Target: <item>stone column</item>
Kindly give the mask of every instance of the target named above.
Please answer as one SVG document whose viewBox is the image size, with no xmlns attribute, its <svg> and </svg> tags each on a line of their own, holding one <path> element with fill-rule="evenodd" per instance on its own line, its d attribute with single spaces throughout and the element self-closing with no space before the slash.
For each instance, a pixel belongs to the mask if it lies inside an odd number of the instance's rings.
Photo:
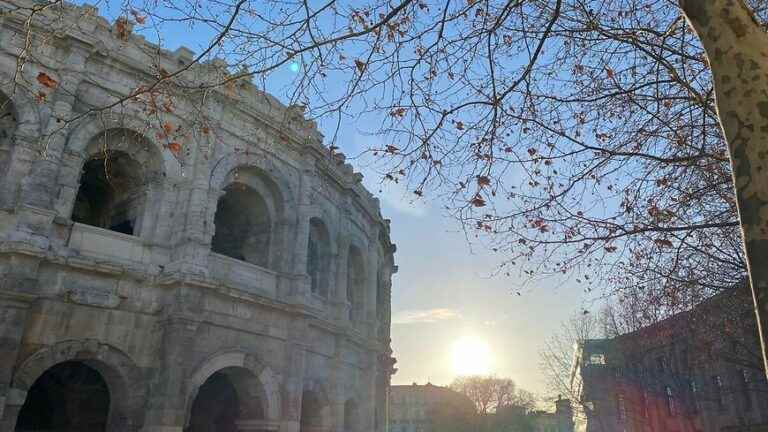
<svg viewBox="0 0 768 432">
<path fill-rule="evenodd" d="M 177 272 L 195 274 L 204 277 L 208 277 L 208 261 L 214 229 L 214 219 L 219 193 L 213 192 L 209 193 L 208 180 L 201 178 L 197 178 L 192 181 L 180 185 L 181 190 L 176 194 L 176 203 L 185 203 L 186 208 L 174 208 L 175 216 L 168 220 L 182 220 L 181 224 L 157 227 L 157 231 L 165 231 L 169 233 L 173 247 L 172 261 L 166 268 L 166 272 L 170 273 Z M 168 208 L 160 211 L 166 212 L 172 210 Z M 165 194 L 172 193 L 166 189 Z M 163 217 L 167 216 L 163 212 Z"/>
<path fill-rule="evenodd" d="M 299 432 L 301 411 L 302 397 L 304 386 L 306 363 L 306 345 L 305 340 L 307 329 L 306 323 L 302 318 L 297 318 L 292 321 L 286 348 L 286 368 L 283 373 L 284 379 L 283 406 L 281 410 L 283 416 L 281 420 L 280 432 Z"/>
<path fill-rule="evenodd" d="M 171 316 L 165 319 L 161 324 L 163 333 L 161 351 L 161 359 L 159 368 L 153 378 L 154 382 L 149 393 L 147 416 L 143 432 L 182 432 L 186 420 L 186 402 L 187 388 L 185 380 L 187 378 L 190 366 L 188 360 L 191 356 L 199 323 L 183 315 Z"/>
<path fill-rule="evenodd" d="M 365 319 L 368 323 L 370 336 L 375 337 L 377 330 L 377 311 L 378 271 L 380 263 L 380 259 L 378 251 L 378 228 L 372 228 L 368 238 L 368 242 L 365 297 Z"/>
<path fill-rule="evenodd" d="M 11 388 L 12 372 L 15 368 L 26 321 L 29 304 L 19 296 L 0 294 L 0 432 L 10 432 L 14 430 L 18 413 L 25 399 L 27 393 Z"/>
<path fill-rule="evenodd" d="M 377 353 L 372 351 L 368 351 L 364 366 L 365 370 L 365 379 L 362 384 L 364 389 L 363 393 L 365 400 L 360 401 L 359 409 L 360 415 L 360 425 L 364 431 L 375 431 L 374 425 L 377 399 L 376 394 L 377 366 Z"/>
<path fill-rule="evenodd" d="M 345 393 L 345 380 L 350 378 L 344 374 L 342 359 L 343 349 L 346 341 L 344 336 L 336 334 L 334 338 L 334 352 L 333 357 L 330 361 L 330 367 L 328 375 L 329 392 L 329 396 L 331 403 L 330 410 L 332 421 L 331 432 L 346 432 L 344 428 L 345 413 L 344 409 L 347 395 Z"/>
<path fill-rule="evenodd" d="M 64 119 L 72 117 L 77 88 L 82 78 L 82 72 L 88 54 L 83 47 L 74 43 L 66 62 L 67 66 L 59 74 L 59 87 L 52 96 L 54 101 L 48 116 L 48 124 L 43 127 L 42 137 L 32 149 L 34 158 L 25 177 L 21 182 L 21 193 L 18 206 L 19 220 L 16 231 L 21 240 L 27 242 L 40 249 L 47 249 L 49 245 L 49 233 L 55 214 L 54 205 L 59 191 L 58 182 L 59 166 L 66 143 L 68 129 L 57 122 L 58 117 Z"/>
<path fill-rule="evenodd" d="M 14 142 L 10 159 L 7 165 L 8 172 L 4 173 L 5 177 L 1 183 L 2 187 L 0 190 L 0 208 L 7 209 L 11 209 L 16 206 L 21 185 L 21 180 L 27 177 L 30 171 L 32 165 L 39 157 L 39 146 L 40 132 L 32 125 L 19 125 L 14 134 Z"/>
<path fill-rule="evenodd" d="M 293 274 L 307 276 L 299 279 L 296 288 L 296 295 L 303 297 L 309 295 L 311 291 L 311 284 L 307 272 L 307 254 L 309 239 L 310 224 L 309 223 L 309 217 L 304 206 L 299 206 L 298 211 L 298 224 L 296 232 L 296 238 L 293 245 L 289 246 L 287 250 L 292 250 L 295 259 L 294 263 Z"/>
<path fill-rule="evenodd" d="M 171 262 L 166 268 L 167 273 L 177 272 L 197 275 L 203 278 L 209 277 L 208 262 L 212 240 L 215 229 L 214 221 L 218 200 L 223 191 L 213 188 L 211 182 L 212 170 L 215 165 L 214 161 L 209 157 L 214 147 L 214 140 L 210 135 L 198 139 L 199 146 L 193 146 L 191 155 L 185 159 L 189 166 L 185 168 L 183 176 L 169 176 L 166 180 L 166 189 L 163 195 L 164 202 L 160 210 L 160 219 L 166 222 L 159 222 L 155 232 L 166 232 L 173 247 Z M 215 102 L 211 108 L 214 112 L 221 109 Z M 173 218 L 169 215 L 173 211 Z"/>
<path fill-rule="evenodd" d="M 347 294 L 349 246 L 349 242 L 346 237 L 339 235 L 338 240 L 338 250 L 337 259 L 336 298 L 340 305 L 340 320 L 344 321 L 348 321 L 350 316 L 350 311 L 352 306 L 348 301 Z M 342 223 L 342 233 L 346 227 Z"/>
<path fill-rule="evenodd" d="M 72 42 L 71 49 L 62 69 L 60 70 L 58 86 L 52 94 L 53 103 L 47 125 L 43 127 L 42 139 L 39 143 L 37 150 L 42 153 L 32 165 L 29 175 L 22 181 L 22 202 L 26 205 L 48 209 L 52 208 L 58 193 L 58 186 L 57 182 L 60 162 L 66 143 L 68 128 L 56 120 L 72 118 L 74 113 L 75 96 L 80 83 L 83 77 L 83 72 L 89 53 L 89 47 L 76 42 Z"/>
<path fill-rule="evenodd" d="M 764 368 L 768 375 L 768 329 L 765 324 L 768 313 L 768 216 L 768 160 L 765 155 L 768 144 L 768 36 L 743 0 L 680 0 L 680 5 L 690 23 L 698 35 L 705 49 L 713 75 L 717 108 L 720 121 L 729 149 L 738 207 L 763 354 Z"/>
</svg>

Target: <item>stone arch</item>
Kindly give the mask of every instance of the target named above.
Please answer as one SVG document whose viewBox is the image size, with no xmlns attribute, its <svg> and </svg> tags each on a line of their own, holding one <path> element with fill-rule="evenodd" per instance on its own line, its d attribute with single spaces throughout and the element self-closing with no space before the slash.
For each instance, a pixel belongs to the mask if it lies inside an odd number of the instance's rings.
<svg viewBox="0 0 768 432">
<path fill-rule="evenodd" d="M 93 368 L 80 361 L 66 361 L 50 367 L 37 379 L 28 392 L 16 419 L 15 432 L 52 432 L 59 431 L 102 432 L 106 430 L 111 402 L 108 386 L 103 376 Z"/>
<path fill-rule="evenodd" d="M 258 360 L 255 355 L 238 350 L 230 350 L 217 353 L 203 361 L 189 378 L 189 390 L 185 400 L 185 427 L 188 427 L 192 416 L 192 411 L 195 400 L 201 387 L 214 375 L 223 372 L 234 379 L 231 380 L 238 395 L 253 394 L 254 386 L 258 387 L 263 398 L 262 413 L 265 421 L 274 423 L 280 420 L 280 411 L 281 403 L 280 385 L 281 379 L 272 369 Z"/>
<path fill-rule="evenodd" d="M 319 380 L 315 379 L 305 379 L 302 394 L 302 401 L 300 413 L 300 427 L 299 432 L 325 432 L 330 430 L 331 424 L 331 401 L 325 385 Z"/>
<path fill-rule="evenodd" d="M 70 156 L 86 158 L 92 151 L 93 140 L 97 139 L 107 131 L 114 130 L 128 130 L 141 137 L 143 144 L 141 148 L 121 147 L 122 142 L 111 143 L 107 149 L 126 151 L 133 156 L 138 149 L 143 155 L 138 156 L 150 163 L 152 167 L 150 174 L 154 176 L 161 176 L 173 179 L 181 176 L 181 166 L 178 160 L 148 133 L 149 125 L 147 121 L 129 114 L 123 114 L 118 117 L 92 116 L 84 119 L 73 128 L 67 137 L 66 146 L 66 151 Z"/>
<path fill-rule="evenodd" d="M 162 156 L 146 137 L 132 129 L 120 128 L 111 128 L 102 130 L 89 138 L 86 143 L 74 142 L 66 159 L 65 166 L 78 169 L 77 175 L 70 176 L 78 181 L 70 186 L 73 197 L 65 204 L 73 221 L 128 234 L 137 235 L 150 232 L 146 229 L 155 219 L 150 215 L 157 210 L 152 196 L 160 189 L 163 176 Z"/>
<path fill-rule="evenodd" d="M 278 177 L 258 166 L 247 165 L 235 167 L 219 180 L 223 186 L 216 194 L 211 194 L 211 202 L 209 208 L 213 210 L 207 219 L 212 222 L 210 236 L 214 251 L 238 259 L 275 270 L 282 270 L 288 268 L 287 259 L 293 254 L 287 253 L 294 241 L 295 212 L 288 210 L 294 207 L 290 187 Z M 225 248 L 221 246 L 228 238 L 232 244 Z M 254 253 L 249 258 L 248 249 Z M 249 204 L 244 208 L 243 203 Z"/>
<path fill-rule="evenodd" d="M 225 155 L 215 161 L 211 169 L 209 180 L 209 189 L 213 191 L 220 191 L 231 182 L 231 176 L 238 170 L 255 169 L 275 183 L 283 198 L 285 207 L 291 207 L 295 203 L 296 193 L 288 175 L 292 168 L 278 162 L 272 157 L 261 150 L 249 149 L 249 153 L 239 152 L 233 152 Z"/>
<path fill-rule="evenodd" d="M 316 217 L 311 217 L 309 221 L 309 235 L 307 247 L 307 267 L 306 271 L 310 278 L 310 284 L 311 292 L 326 298 L 330 297 L 330 281 L 332 270 L 332 255 L 333 257 L 331 237 L 329 230 L 323 219 Z"/>
<path fill-rule="evenodd" d="M 107 423 L 109 431 L 138 431 L 144 423 L 144 404 L 146 391 L 144 375 L 128 355 L 113 346 L 94 340 L 70 340 L 61 342 L 42 348 L 24 360 L 13 375 L 11 387 L 25 397 L 37 379 L 54 366 L 67 362 L 80 362 L 93 369 L 101 375 L 106 383 L 110 394 L 110 403 Z"/>
</svg>

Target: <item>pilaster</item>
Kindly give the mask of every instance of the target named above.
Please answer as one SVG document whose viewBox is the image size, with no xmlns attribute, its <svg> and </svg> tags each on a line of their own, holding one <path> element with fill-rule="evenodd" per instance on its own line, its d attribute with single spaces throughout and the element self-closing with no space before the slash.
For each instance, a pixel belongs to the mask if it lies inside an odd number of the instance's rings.
<svg viewBox="0 0 768 432">
<path fill-rule="evenodd" d="M 7 294 L 0 293 L 0 432 L 13 431 L 19 411 L 24 402 L 26 395 L 18 390 L 11 388 L 12 372 L 15 368 L 25 326 L 30 299 L 19 295 Z"/>
<path fill-rule="evenodd" d="M 147 405 L 148 409 L 144 432 L 182 432 L 186 419 L 186 385 L 185 381 L 190 367 L 188 363 L 195 341 L 195 337 L 199 323 L 187 316 L 181 314 L 170 316 L 161 323 L 163 333 L 160 366 L 157 371 Z"/>
<path fill-rule="evenodd" d="M 283 414 L 280 430 L 282 432 L 299 432 L 303 390 L 306 373 L 306 342 L 307 324 L 305 320 L 301 319 L 294 319 L 290 325 L 289 334 L 289 339 L 286 343 L 286 368 L 283 373 L 284 379 L 284 397 L 282 410 Z"/>
</svg>

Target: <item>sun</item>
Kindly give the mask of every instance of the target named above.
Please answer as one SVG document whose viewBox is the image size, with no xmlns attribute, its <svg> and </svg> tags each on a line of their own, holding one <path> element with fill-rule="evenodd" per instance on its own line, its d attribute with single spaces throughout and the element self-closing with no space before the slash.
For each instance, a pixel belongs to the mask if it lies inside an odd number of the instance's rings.
<svg viewBox="0 0 768 432">
<path fill-rule="evenodd" d="M 452 350 L 452 358 L 453 368 L 456 375 L 464 376 L 475 375 L 488 375 L 490 371 L 491 355 L 489 347 L 483 340 L 475 338 L 462 338 L 453 343 Z"/>
</svg>

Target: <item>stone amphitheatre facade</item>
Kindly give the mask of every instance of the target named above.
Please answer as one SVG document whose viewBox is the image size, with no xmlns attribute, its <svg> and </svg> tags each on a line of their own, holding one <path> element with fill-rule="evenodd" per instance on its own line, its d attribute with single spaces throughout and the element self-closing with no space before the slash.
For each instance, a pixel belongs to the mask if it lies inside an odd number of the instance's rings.
<svg viewBox="0 0 768 432">
<path fill-rule="evenodd" d="M 297 106 L 286 107 L 248 82 L 206 92 L 203 104 L 193 92 L 159 102 L 164 106 L 148 110 L 153 103 L 123 103 L 108 111 L 91 112 L 151 82 L 159 71 L 172 71 L 190 64 L 194 54 L 183 47 L 173 52 L 162 51 L 120 24 L 107 22 L 92 7 L 70 7 L 37 13 L 31 22 L 32 45 L 27 45 L 24 12 L 0 14 L 0 366 L 0 431 L 146 431 L 150 432 L 275 431 L 385 431 L 387 394 L 393 366 L 389 341 L 391 276 L 395 270 L 387 220 L 382 218 L 377 200 L 360 185 L 362 176 L 322 144 L 322 136 Z M 182 77 L 190 82 L 226 72 L 219 60 L 192 66 Z M 8 11 L 8 3 L 0 1 L 0 10 Z"/>
</svg>

